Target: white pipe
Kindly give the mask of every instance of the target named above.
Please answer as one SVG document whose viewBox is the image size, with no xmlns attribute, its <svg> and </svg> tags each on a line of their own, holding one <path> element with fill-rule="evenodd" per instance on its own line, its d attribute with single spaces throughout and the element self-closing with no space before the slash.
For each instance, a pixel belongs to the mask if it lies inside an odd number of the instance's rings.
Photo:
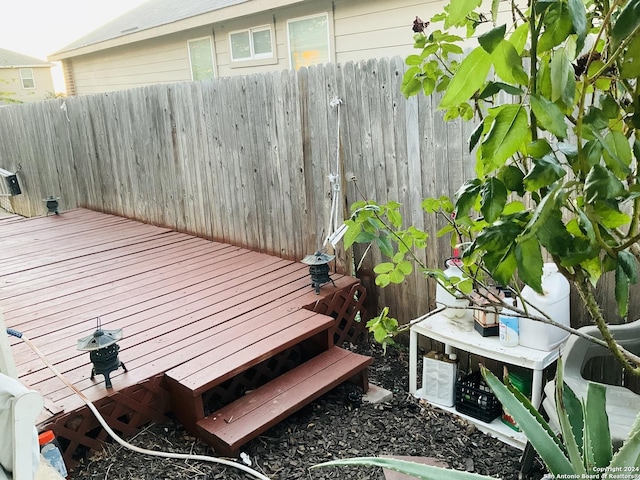
<svg viewBox="0 0 640 480">
<path fill-rule="evenodd" d="M 46 358 L 36 345 L 22 334 L 11 329 L 7 329 L 7 333 L 22 339 L 42 360 L 53 373 L 73 391 L 78 395 L 94 414 L 99 422 L 109 435 L 118 442 L 122 446 L 138 453 L 158 457 L 185 460 L 194 460 L 206 462 L 217 463 L 239 469 L 261 480 L 270 480 L 269 478 L 245 465 L 229 460 L 210 456 L 173 453 L 150 450 L 138 447 L 127 442 L 120 437 L 112 430 L 93 403 L 79 390 L 64 377 Z"/>
</svg>

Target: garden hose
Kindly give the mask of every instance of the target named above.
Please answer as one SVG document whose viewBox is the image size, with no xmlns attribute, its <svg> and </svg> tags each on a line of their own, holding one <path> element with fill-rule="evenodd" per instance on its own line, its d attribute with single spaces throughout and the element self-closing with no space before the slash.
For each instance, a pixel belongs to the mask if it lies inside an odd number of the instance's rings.
<svg viewBox="0 0 640 480">
<path fill-rule="evenodd" d="M 28 345 L 54 374 L 70 388 L 75 394 L 79 396 L 91 411 L 108 434 L 122 446 L 132 451 L 146 455 L 181 460 L 193 460 L 220 464 L 241 470 L 261 480 L 271 480 L 264 475 L 245 465 L 229 460 L 210 456 L 174 453 L 150 450 L 138 447 L 127 442 L 115 433 L 107 423 L 93 403 L 79 390 L 64 377 L 47 359 L 37 346 L 21 333 L 13 329 L 6 328 L 7 334 L 20 339 Z"/>
</svg>

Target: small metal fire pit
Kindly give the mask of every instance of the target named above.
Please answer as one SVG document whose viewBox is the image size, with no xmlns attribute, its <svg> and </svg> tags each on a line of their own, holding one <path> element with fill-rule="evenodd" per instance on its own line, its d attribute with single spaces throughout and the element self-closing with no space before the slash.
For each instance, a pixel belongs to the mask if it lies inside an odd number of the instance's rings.
<svg viewBox="0 0 640 480">
<path fill-rule="evenodd" d="M 335 282 L 331 278 L 329 274 L 329 267 L 328 263 L 335 258 L 335 255 L 329 255 L 320 251 L 316 251 L 313 255 L 307 255 L 301 262 L 310 266 L 309 270 L 312 282 L 312 287 L 314 287 L 316 294 L 320 294 L 320 286 L 330 282 L 335 286 Z"/>
<path fill-rule="evenodd" d="M 78 350 L 89 351 L 91 361 L 93 365 L 90 378 L 93 380 L 96 374 L 104 375 L 106 388 L 112 388 L 112 384 L 110 378 L 110 373 L 121 367 L 126 373 L 128 368 L 118 359 L 119 345 L 116 343 L 123 338 L 122 329 L 112 330 L 102 330 L 101 325 L 100 318 L 97 317 L 97 330 L 91 335 L 78 340 Z"/>
</svg>

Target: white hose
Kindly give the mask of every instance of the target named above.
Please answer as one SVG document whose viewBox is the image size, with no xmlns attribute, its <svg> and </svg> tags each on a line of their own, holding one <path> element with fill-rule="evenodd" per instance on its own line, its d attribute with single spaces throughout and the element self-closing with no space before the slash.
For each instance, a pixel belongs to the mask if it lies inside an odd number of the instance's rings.
<svg viewBox="0 0 640 480">
<path fill-rule="evenodd" d="M 99 422 L 109 435 L 121 445 L 135 452 L 147 455 L 165 458 L 184 460 L 193 460 L 216 463 L 239 469 L 261 480 L 270 480 L 269 478 L 245 465 L 229 460 L 210 456 L 174 453 L 150 450 L 138 447 L 127 442 L 120 437 L 112 430 L 93 403 L 79 390 L 64 377 L 46 358 L 36 345 L 19 332 L 8 329 L 7 333 L 22 339 L 42 360 L 53 373 L 78 395 L 94 414 Z"/>
</svg>

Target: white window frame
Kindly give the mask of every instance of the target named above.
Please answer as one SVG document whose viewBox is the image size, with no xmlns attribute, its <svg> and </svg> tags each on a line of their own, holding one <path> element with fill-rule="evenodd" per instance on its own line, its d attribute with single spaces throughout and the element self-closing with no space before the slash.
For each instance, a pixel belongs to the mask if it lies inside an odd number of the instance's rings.
<svg viewBox="0 0 640 480">
<path fill-rule="evenodd" d="M 246 62 L 258 60 L 271 59 L 274 57 L 275 50 L 273 30 L 272 25 L 268 24 L 262 25 L 250 28 L 237 30 L 229 32 L 229 52 L 231 61 L 235 63 L 242 62 Z M 249 35 L 250 56 L 242 58 L 234 58 L 231 37 L 235 34 L 245 33 L 246 31 Z M 253 39 L 253 32 L 268 31 L 269 33 L 271 44 L 271 52 L 267 54 L 256 54 Z"/>
<path fill-rule="evenodd" d="M 204 36 L 202 37 L 194 38 L 187 40 L 187 51 L 188 55 L 191 80 L 195 82 L 191 50 L 191 43 L 204 40 L 208 40 L 210 45 L 211 53 L 212 74 L 212 78 L 216 78 L 216 68 L 214 46 L 213 41 L 211 36 Z"/>
<path fill-rule="evenodd" d="M 35 90 L 36 88 L 36 83 L 33 68 L 20 68 L 20 76 L 22 88 L 26 90 Z M 25 86 L 25 80 L 29 80 L 33 83 L 33 87 L 29 87 Z M 29 71 L 31 75 L 29 78 L 23 74 L 27 71 Z"/>
<path fill-rule="evenodd" d="M 289 68 L 292 69 L 294 68 L 292 57 L 291 45 L 290 28 L 291 23 L 308 19 L 324 16 L 326 18 L 327 32 L 326 30 L 327 38 L 327 62 L 332 61 L 331 27 L 329 14 L 327 11 L 322 13 L 314 14 L 301 17 L 292 18 L 287 20 L 287 44 L 288 50 Z"/>
</svg>

